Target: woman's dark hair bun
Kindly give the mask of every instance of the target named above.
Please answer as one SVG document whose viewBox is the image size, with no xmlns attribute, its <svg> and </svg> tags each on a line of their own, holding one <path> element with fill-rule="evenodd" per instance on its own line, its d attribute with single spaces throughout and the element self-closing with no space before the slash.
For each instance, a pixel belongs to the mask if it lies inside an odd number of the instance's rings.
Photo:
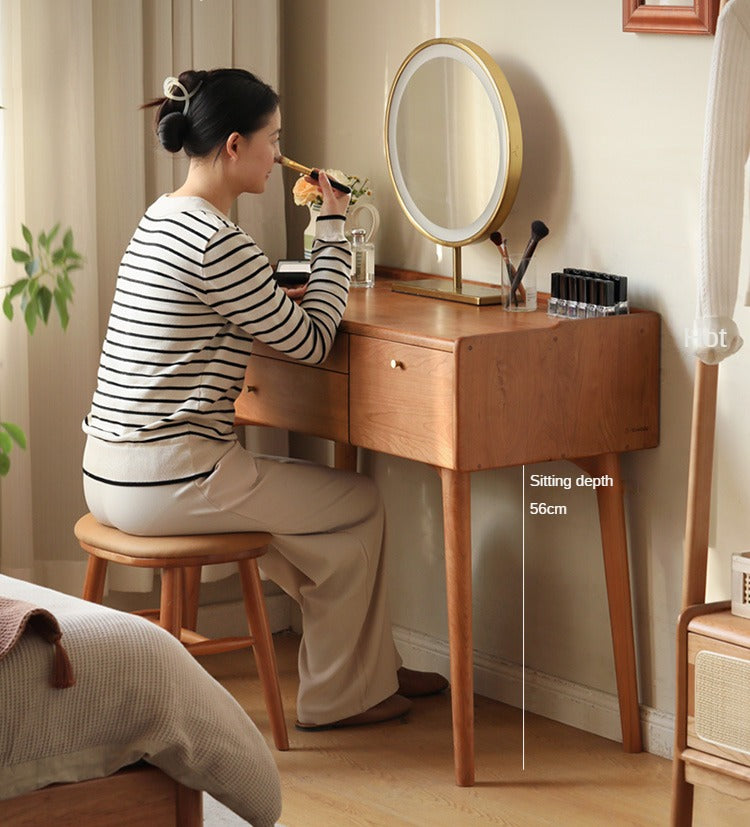
<svg viewBox="0 0 750 827">
<path fill-rule="evenodd" d="M 172 112 L 163 116 L 159 121 L 157 127 L 157 131 L 159 139 L 163 147 L 170 152 L 174 153 L 178 152 L 182 149 L 189 127 L 189 118 L 180 112 Z"/>
<path fill-rule="evenodd" d="M 170 78 L 166 80 L 165 96 L 146 103 L 143 108 L 158 107 L 156 119 L 158 137 L 163 147 L 173 153 L 183 150 L 188 157 L 204 157 L 219 149 L 233 132 L 248 136 L 265 125 L 278 107 L 280 98 L 273 89 L 248 71 L 234 68 L 207 70 L 189 70 L 181 73 L 177 79 Z"/>
</svg>

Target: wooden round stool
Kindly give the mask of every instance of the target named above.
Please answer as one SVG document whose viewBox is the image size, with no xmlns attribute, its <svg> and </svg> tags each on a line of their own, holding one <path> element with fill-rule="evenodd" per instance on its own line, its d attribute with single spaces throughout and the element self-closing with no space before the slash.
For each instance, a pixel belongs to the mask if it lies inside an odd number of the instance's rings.
<svg viewBox="0 0 750 827">
<path fill-rule="evenodd" d="M 288 750 L 289 744 L 279 685 L 277 665 L 256 558 L 263 555 L 271 538 L 269 534 L 257 532 L 153 537 L 131 535 L 101 524 L 90 514 L 85 514 L 75 525 L 74 532 L 82 547 L 89 555 L 83 598 L 96 603 L 102 602 L 108 562 L 131 566 L 161 569 L 160 609 L 135 612 L 154 621 L 182 641 L 188 651 L 195 655 L 218 653 L 248 647 L 253 648 L 275 744 L 279 750 Z M 201 567 L 206 564 L 233 562 L 238 564 L 250 636 L 212 639 L 199 635 L 195 630 L 197 623 L 198 595 Z"/>
</svg>

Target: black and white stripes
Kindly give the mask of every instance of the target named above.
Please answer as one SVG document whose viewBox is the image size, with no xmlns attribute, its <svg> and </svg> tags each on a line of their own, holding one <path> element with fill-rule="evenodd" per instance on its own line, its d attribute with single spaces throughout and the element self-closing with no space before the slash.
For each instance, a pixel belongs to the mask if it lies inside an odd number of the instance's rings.
<svg viewBox="0 0 750 827">
<path fill-rule="evenodd" d="M 343 234 L 343 216 L 318 218 L 319 230 L 313 249 L 312 274 L 306 293 L 298 305 L 276 286 L 268 260 L 251 238 L 203 199 L 162 197 L 146 212 L 122 257 L 92 405 L 82 427 L 97 442 L 140 445 L 191 438 L 223 442 L 235 441 L 233 404 L 239 392 L 254 337 L 298 360 L 316 364 L 326 357 L 345 308 L 349 284 L 350 250 Z M 163 468 L 160 481 L 171 482 L 184 476 L 185 466 L 178 469 Z M 111 482 L 131 481 L 124 470 L 122 479 L 106 477 Z M 100 476 L 85 463 L 84 471 Z M 193 467 L 193 473 L 211 470 Z"/>
</svg>

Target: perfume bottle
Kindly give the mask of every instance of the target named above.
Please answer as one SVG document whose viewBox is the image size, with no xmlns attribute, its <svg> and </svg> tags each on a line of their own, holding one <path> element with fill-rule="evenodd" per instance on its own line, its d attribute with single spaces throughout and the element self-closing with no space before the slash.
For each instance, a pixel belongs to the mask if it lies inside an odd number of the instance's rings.
<svg viewBox="0 0 750 827">
<path fill-rule="evenodd" d="M 374 287 L 374 268 L 375 260 L 374 244 L 366 241 L 366 231 L 360 228 L 352 230 L 352 248 L 351 287 Z"/>
</svg>

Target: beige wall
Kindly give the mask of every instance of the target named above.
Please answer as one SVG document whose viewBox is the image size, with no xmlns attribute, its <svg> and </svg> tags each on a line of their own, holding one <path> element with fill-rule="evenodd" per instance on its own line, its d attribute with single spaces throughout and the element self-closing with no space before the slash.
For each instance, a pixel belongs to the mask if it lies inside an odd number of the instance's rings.
<svg viewBox="0 0 750 827">
<path fill-rule="evenodd" d="M 704 112 L 712 38 L 622 33 L 619 3 L 592 0 L 552 3 L 541 0 L 442 0 L 441 35 L 467 37 L 487 49 L 505 71 L 516 96 L 523 124 L 525 164 L 519 196 L 502 232 L 522 248 L 532 219 L 543 219 L 552 231 L 536 252 L 544 290 L 551 270 L 567 266 L 591 267 L 629 275 L 632 302 L 663 314 L 661 447 L 624 459 L 642 704 L 667 712 L 673 710 L 674 626 L 679 604 L 693 358 L 684 347 L 684 330 L 692 324 L 697 258 L 698 194 Z M 403 58 L 418 43 L 435 35 L 435 4 L 429 0 L 331 0 L 303 3 L 287 0 L 283 5 L 282 81 L 285 153 L 306 161 L 369 175 L 383 220 L 376 253 L 379 263 L 447 273 L 433 246 L 413 230 L 399 210 L 389 185 L 382 140 L 384 110 L 389 85 Z M 547 500 L 567 505 L 568 515 L 526 520 L 526 662 L 532 669 L 611 694 L 615 688 L 596 508 L 592 493 L 549 493 Z M 446 639 L 439 483 L 426 467 L 385 456 L 366 456 L 365 467 L 380 482 L 388 507 L 387 539 L 394 623 L 434 638 Z M 473 479 L 475 646 L 481 655 L 519 663 L 521 655 L 521 469 L 477 473 Z M 747 397 L 746 348 L 722 373 L 716 543 L 709 569 L 713 595 L 726 594 L 730 553 L 750 544 L 742 514 L 749 504 L 747 448 L 738 448 L 747 429 L 741 406 Z M 487 242 L 464 252 L 464 276 L 497 281 L 498 252 Z M 560 463 L 527 468 L 527 473 L 575 474 L 574 467 Z M 301 234 L 305 211 L 296 207 L 289 239 Z M 741 328 L 748 313 L 737 312 Z"/>
</svg>

